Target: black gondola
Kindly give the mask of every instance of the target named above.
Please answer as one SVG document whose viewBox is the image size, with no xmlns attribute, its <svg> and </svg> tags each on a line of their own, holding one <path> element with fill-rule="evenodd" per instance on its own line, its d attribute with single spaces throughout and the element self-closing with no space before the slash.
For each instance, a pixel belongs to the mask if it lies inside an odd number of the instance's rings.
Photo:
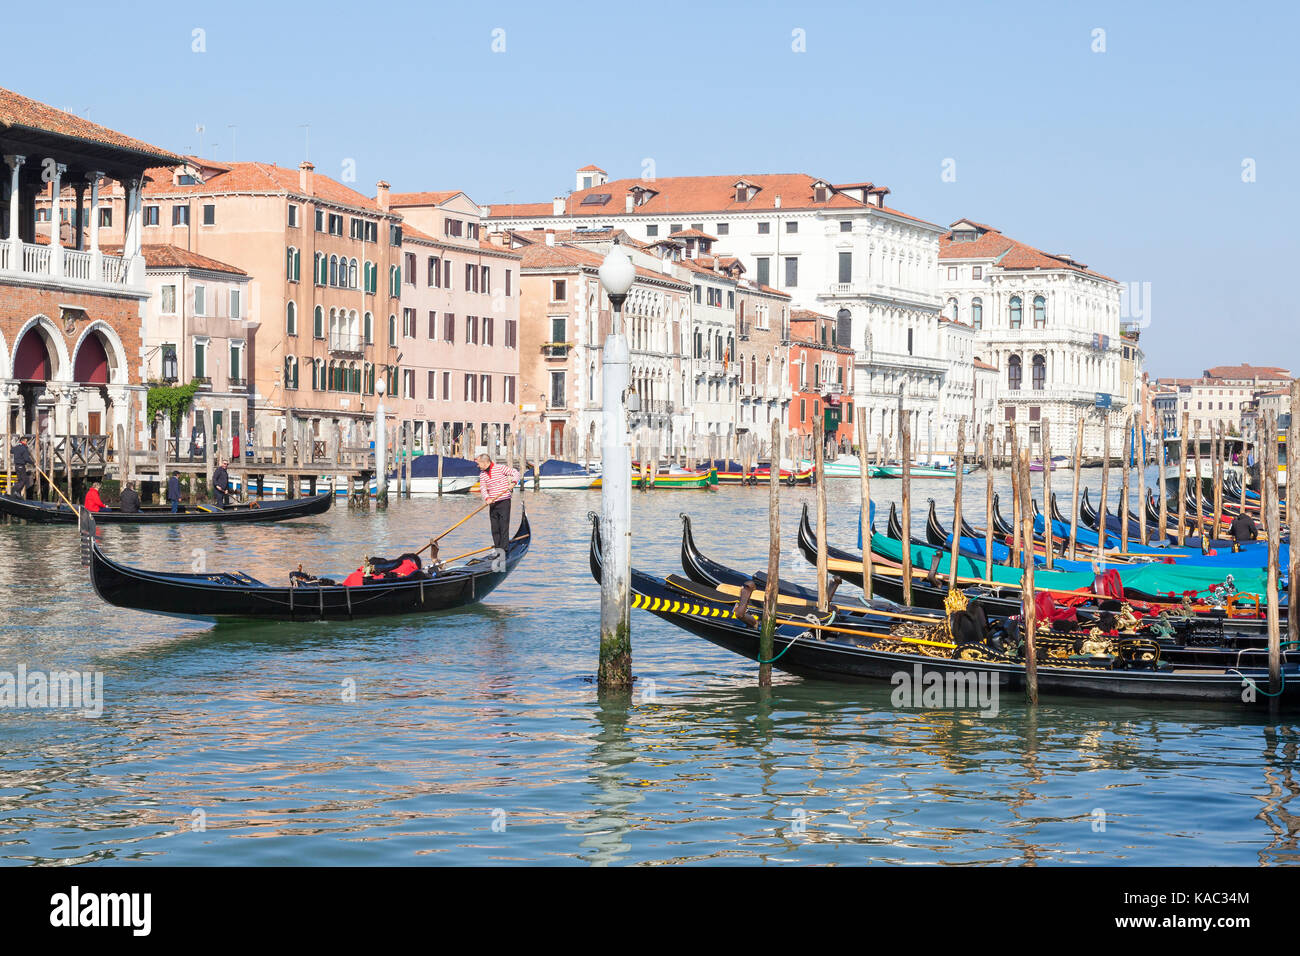
<svg viewBox="0 0 1300 956">
<path fill-rule="evenodd" d="M 304 620 L 343 619 L 429 612 L 454 608 L 480 601 L 503 581 L 528 551 L 532 532 L 525 512 L 503 559 L 477 558 L 460 565 L 430 571 L 423 567 L 407 577 L 379 580 L 351 587 L 324 580 L 291 578 L 290 586 L 270 586 L 241 572 L 209 573 L 184 573 L 141 570 L 118 564 L 104 555 L 97 542 L 92 542 L 90 560 L 92 584 L 103 601 L 120 607 L 188 619 L 211 621 L 224 618 Z"/>
<path fill-rule="evenodd" d="M 1007 522 L 1000 513 L 1000 495 L 996 492 L 993 497 L 993 502 L 992 521 L 996 538 L 1003 541 L 1014 535 L 1014 530 L 1009 522 Z"/>
<path fill-rule="evenodd" d="M 997 660 L 942 657 L 882 649 L 900 644 L 889 632 L 889 619 L 866 612 L 861 626 L 822 630 L 820 625 L 833 619 L 828 616 L 820 621 L 786 618 L 775 626 L 773 664 L 779 669 L 798 676 L 844 682 L 895 680 L 899 673 L 968 680 L 971 675 L 985 675 L 997 681 L 999 692 L 1024 691 L 1024 665 L 1020 660 L 1005 658 Z M 1060 666 L 1041 659 L 1037 670 L 1040 693 L 1099 697 L 1157 700 L 1218 701 L 1244 707 L 1242 688 L 1245 680 L 1267 684 L 1267 668 L 1155 664 L 1130 668 L 1091 666 Z M 660 578 L 630 569 L 631 604 L 700 637 L 751 660 L 759 660 L 759 627 L 736 616 L 736 602 L 726 595 L 695 588 L 688 593 Z M 1300 671 L 1288 662 L 1282 700 L 1289 705 L 1300 699 Z M 602 571 L 597 523 L 594 519 L 588 560 L 594 578 L 599 582 Z M 1258 695 L 1253 706 L 1267 706 L 1264 695 Z"/>
<path fill-rule="evenodd" d="M 126 513 L 110 508 L 94 513 L 96 524 L 234 524 L 272 522 L 322 514 L 330 509 L 334 496 L 330 491 L 311 497 L 278 501 L 231 504 L 223 508 L 214 505 L 197 507 L 172 513 L 169 507 L 144 507 L 138 512 Z M 0 494 L 0 513 L 38 523 L 76 524 L 79 513 L 66 505 L 33 501 L 7 494 Z"/>
</svg>

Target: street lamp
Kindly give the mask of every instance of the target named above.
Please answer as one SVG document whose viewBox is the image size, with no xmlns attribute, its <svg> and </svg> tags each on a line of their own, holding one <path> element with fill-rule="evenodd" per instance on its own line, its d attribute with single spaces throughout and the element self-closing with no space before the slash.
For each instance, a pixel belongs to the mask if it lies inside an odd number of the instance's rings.
<svg viewBox="0 0 1300 956">
<path fill-rule="evenodd" d="M 635 268 L 616 239 L 599 269 L 599 278 L 613 309 L 611 328 L 604 345 L 602 360 L 602 486 L 600 523 L 602 543 L 601 619 L 598 690 L 630 690 L 632 685 L 630 625 L 630 555 L 631 461 L 626 402 L 629 379 L 629 348 L 622 329 L 621 308 L 635 277 Z"/>
</svg>

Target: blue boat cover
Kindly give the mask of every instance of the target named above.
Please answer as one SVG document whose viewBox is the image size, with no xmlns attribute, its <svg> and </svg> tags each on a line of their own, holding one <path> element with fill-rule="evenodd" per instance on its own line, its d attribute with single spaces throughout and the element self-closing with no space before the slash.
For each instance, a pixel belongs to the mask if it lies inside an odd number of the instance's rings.
<svg viewBox="0 0 1300 956">
<path fill-rule="evenodd" d="M 479 467 L 474 461 L 456 457 L 445 457 L 443 467 L 443 478 L 460 477 L 477 477 L 480 473 Z M 437 478 L 439 455 L 423 455 L 412 458 L 411 467 L 411 476 L 418 478 Z"/>
<path fill-rule="evenodd" d="M 555 459 L 549 459 L 540 464 L 540 476 L 545 477 L 573 476 L 588 475 L 589 473 L 581 464 Z M 532 469 L 528 468 L 525 472 L 525 476 L 532 476 Z"/>
</svg>

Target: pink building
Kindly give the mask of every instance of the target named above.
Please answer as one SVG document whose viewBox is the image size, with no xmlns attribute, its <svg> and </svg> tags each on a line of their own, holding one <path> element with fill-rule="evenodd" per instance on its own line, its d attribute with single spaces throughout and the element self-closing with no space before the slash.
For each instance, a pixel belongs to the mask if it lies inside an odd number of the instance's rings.
<svg viewBox="0 0 1300 956">
<path fill-rule="evenodd" d="M 400 421 L 413 424 L 415 447 L 427 452 L 468 434 L 471 445 L 507 442 L 515 428 L 519 397 L 519 280 L 522 256 L 483 239 L 478 206 L 461 191 L 391 194 L 389 207 L 404 216 L 401 268 L 400 379 L 397 412 Z"/>
</svg>

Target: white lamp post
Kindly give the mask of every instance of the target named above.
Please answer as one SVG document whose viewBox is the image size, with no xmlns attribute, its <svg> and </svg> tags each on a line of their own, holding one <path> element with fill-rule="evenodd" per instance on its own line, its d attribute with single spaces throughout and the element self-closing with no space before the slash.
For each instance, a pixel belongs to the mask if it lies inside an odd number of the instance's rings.
<svg viewBox="0 0 1300 956">
<path fill-rule="evenodd" d="M 630 623 L 630 547 L 631 469 L 630 440 L 625 403 L 629 380 L 629 349 L 621 321 L 621 308 L 635 277 L 635 268 L 616 240 L 599 269 L 599 278 L 613 308 L 612 325 L 604 346 L 602 361 L 602 487 L 600 524 L 602 541 L 601 627 L 598 690 L 630 690 L 632 685 Z"/>
<path fill-rule="evenodd" d="M 385 381 L 380 377 L 376 368 L 376 384 L 377 404 L 375 416 L 374 439 L 375 450 L 377 505 L 386 508 L 388 501 L 386 447 L 385 424 L 385 413 L 383 399 L 385 391 Z"/>
</svg>

